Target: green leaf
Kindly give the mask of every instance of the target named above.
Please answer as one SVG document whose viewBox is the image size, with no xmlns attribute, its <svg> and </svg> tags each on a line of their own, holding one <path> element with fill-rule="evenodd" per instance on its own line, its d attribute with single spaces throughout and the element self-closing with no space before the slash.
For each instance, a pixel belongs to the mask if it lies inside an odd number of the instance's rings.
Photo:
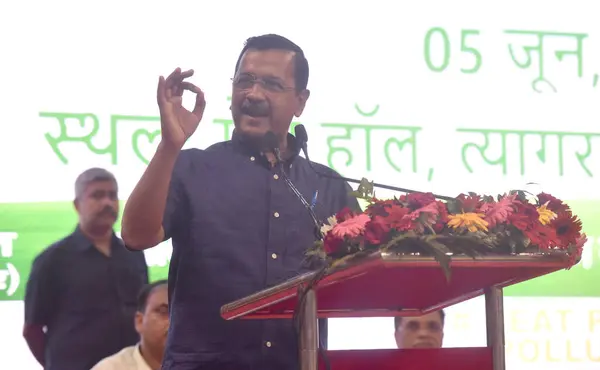
<svg viewBox="0 0 600 370">
<path fill-rule="evenodd" d="M 483 196 L 483 201 L 487 203 L 492 203 L 494 202 L 494 198 L 493 196 L 485 195 L 487 196 Z"/>
<path fill-rule="evenodd" d="M 451 252 L 445 245 L 433 239 L 427 240 L 425 241 L 427 242 L 422 245 L 427 248 L 429 252 L 440 265 L 445 276 L 447 281 L 449 282 L 451 278 L 451 270 L 450 265 L 451 257 L 447 253 Z"/>
<path fill-rule="evenodd" d="M 374 187 L 373 182 L 368 181 L 367 179 L 363 177 L 360 182 L 359 187 L 358 185 L 357 191 L 362 194 L 366 197 L 372 197 L 374 193 Z"/>
<path fill-rule="evenodd" d="M 386 251 L 393 248 L 402 241 L 412 236 L 410 231 L 405 233 L 402 233 L 396 236 L 391 239 L 386 243 L 382 245 L 380 249 L 383 251 Z"/>
<path fill-rule="evenodd" d="M 526 192 L 522 190 L 513 190 L 509 193 L 512 195 L 515 194 L 517 195 L 517 199 L 521 201 L 522 202 L 527 202 L 527 199 Z"/>
<path fill-rule="evenodd" d="M 451 214 L 457 214 L 461 213 L 461 206 L 460 201 L 456 200 L 450 200 L 446 203 L 448 211 Z"/>
</svg>

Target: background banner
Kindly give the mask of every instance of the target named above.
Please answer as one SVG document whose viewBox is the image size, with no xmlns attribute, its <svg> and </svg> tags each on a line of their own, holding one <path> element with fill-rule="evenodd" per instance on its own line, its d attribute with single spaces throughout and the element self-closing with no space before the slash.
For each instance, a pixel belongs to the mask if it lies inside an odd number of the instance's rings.
<svg viewBox="0 0 600 370">
<path fill-rule="evenodd" d="M 304 49 L 310 65 L 310 97 L 304 114 L 295 120 L 308 128 L 310 159 L 330 166 L 346 176 L 454 196 L 462 192 L 498 194 L 514 189 L 549 193 L 568 201 L 582 220 L 589 239 L 582 262 L 574 268 L 506 289 L 506 332 L 509 369 L 556 369 L 593 370 L 600 366 L 600 235 L 600 137 L 598 105 L 600 94 L 600 27 L 592 1 L 509 0 L 499 3 L 464 0 L 426 0 L 408 4 L 385 1 L 233 1 L 207 4 L 195 1 L 146 2 L 32 0 L 0 4 L 0 69 L 3 87 L 0 91 L 0 295 L 0 368 L 39 369 L 22 339 L 23 295 L 32 260 L 45 247 L 71 233 L 77 222 L 72 203 L 75 177 L 88 167 L 105 167 L 118 177 L 122 207 L 161 139 L 155 90 L 159 75 L 167 75 L 176 67 L 196 69 L 192 81 L 203 89 L 208 103 L 202 123 L 185 147 L 203 148 L 229 138 L 233 128 L 228 104 L 235 63 L 246 37 L 274 32 L 290 38 Z M 393 324 L 390 318 L 331 320 L 330 348 L 393 348 Z M 444 346 L 485 346 L 483 299 L 476 299 L 449 308 Z M 167 276 L 171 247 L 169 241 L 145 253 L 154 279 Z M 191 105 L 194 97 L 185 95 L 184 104 Z M 377 191 L 378 197 L 392 196 L 391 192 Z"/>
</svg>

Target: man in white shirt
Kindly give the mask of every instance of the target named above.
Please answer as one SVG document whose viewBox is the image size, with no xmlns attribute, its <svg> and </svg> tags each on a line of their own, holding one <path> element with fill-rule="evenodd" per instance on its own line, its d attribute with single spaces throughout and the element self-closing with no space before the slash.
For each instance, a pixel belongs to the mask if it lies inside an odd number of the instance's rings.
<svg viewBox="0 0 600 370">
<path fill-rule="evenodd" d="M 160 370 L 164 354 L 169 323 L 168 300 L 168 294 L 167 283 L 164 279 L 145 286 L 139 294 L 137 312 L 135 318 L 135 328 L 140 336 L 140 341 L 137 345 L 128 347 L 113 355 L 104 359 L 92 368 L 92 370 Z"/>
</svg>

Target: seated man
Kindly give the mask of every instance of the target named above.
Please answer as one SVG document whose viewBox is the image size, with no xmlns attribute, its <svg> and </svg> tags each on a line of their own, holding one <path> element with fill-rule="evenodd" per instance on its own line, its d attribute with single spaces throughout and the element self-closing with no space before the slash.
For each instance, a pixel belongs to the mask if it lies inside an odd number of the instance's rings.
<svg viewBox="0 0 600 370">
<path fill-rule="evenodd" d="M 147 285 L 143 288 L 138 297 L 138 301 L 137 312 L 135 318 L 135 328 L 140 336 L 140 341 L 137 345 L 128 347 L 113 355 L 104 359 L 92 368 L 92 370 L 160 370 L 163 358 L 169 324 L 168 299 L 167 283 L 165 279 Z"/>
<path fill-rule="evenodd" d="M 395 325 L 395 338 L 397 347 L 401 349 L 406 348 L 441 348 L 444 334 L 444 326 L 445 314 L 443 310 L 434 312 L 418 317 L 395 317 L 394 321 Z"/>
</svg>

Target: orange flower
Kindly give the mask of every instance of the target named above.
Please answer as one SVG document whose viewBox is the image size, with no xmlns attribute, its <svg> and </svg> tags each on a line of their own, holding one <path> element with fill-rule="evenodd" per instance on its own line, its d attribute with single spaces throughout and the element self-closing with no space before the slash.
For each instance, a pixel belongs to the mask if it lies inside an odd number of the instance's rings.
<svg viewBox="0 0 600 370">
<path fill-rule="evenodd" d="M 462 228 L 466 228 L 469 232 L 484 231 L 488 231 L 488 222 L 483 219 L 485 215 L 476 213 L 469 212 L 469 213 L 454 214 L 448 216 L 449 219 L 448 226 L 454 229 Z"/>
<path fill-rule="evenodd" d="M 548 202 L 537 208 L 537 210 L 539 214 L 539 220 L 542 225 L 546 225 L 550 223 L 553 219 L 555 219 L 557 215 L 551 210 L 548 207 L 549 202 Z"/>
</svg>

